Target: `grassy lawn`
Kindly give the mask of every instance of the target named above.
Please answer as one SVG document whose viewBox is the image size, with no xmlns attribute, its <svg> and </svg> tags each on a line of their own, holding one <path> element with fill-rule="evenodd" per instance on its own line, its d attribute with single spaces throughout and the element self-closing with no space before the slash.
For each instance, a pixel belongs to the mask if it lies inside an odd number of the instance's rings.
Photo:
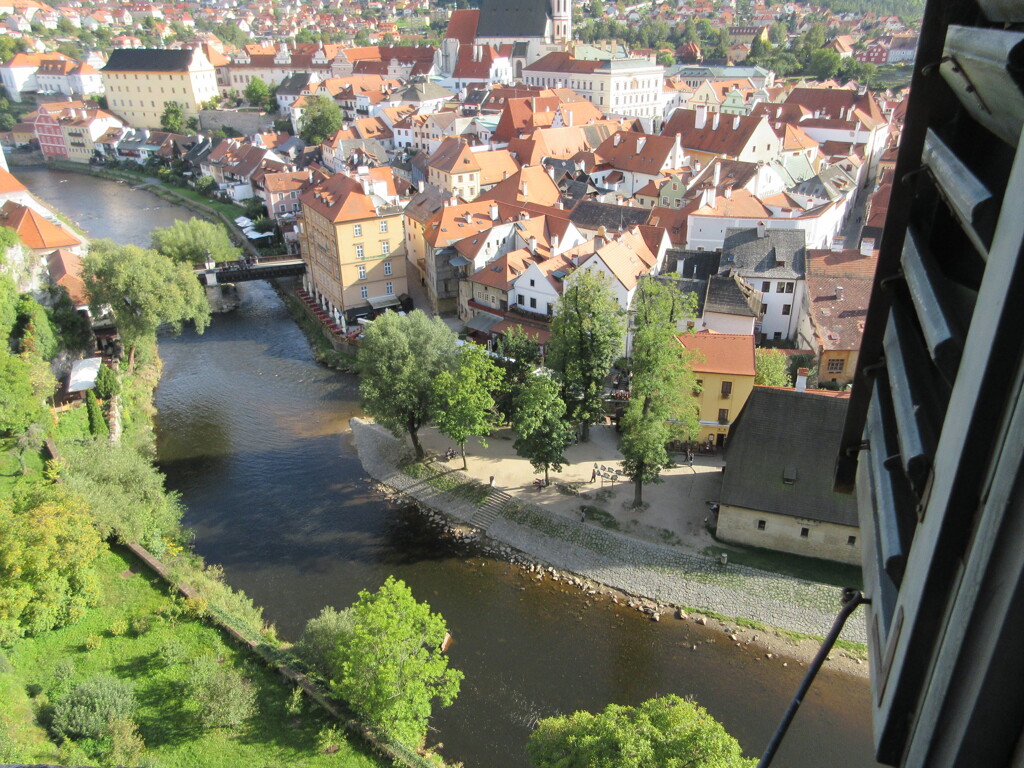
<svg viewBox="0 0 1024 768">
<path fill-rule="evenodd" d="M 401 467 L 403 473 L 412 478 L 424 480 L 430 485 L 438 490 L 451 493 L 455 497 L 464 499 L 478 505 L 483 503 L 486 499 L 490 490 L 486 485 L 475 480 L 463 480 L 460 475 L 454 474 L 457 470 L 453 469 L 441 469 L 432 463 L 411 462 Z"/>
<path fill-rule="evenodd" d="M 703 554 L 717 559 L 723 552 L 727 554 L 730 562 L 810 581 L 842 587 L 862 588 L 862 573 L 859 567 L 821 559 L 807 557 L 757 548 L 741 548 L 712 546 L 704 549 Z"/>
<path fill-rule="evenodd" d="M 171 619 L 167 613 L 173 604 L 158 578 L 127 553 L 105 552 L 99 562 L 105 602 L 91 611 L 76 625 L 21 640 L 5 652 L 9 665 L 0 664 L 0 731 L 8 741 L 0 760 L 58 763 L 58 748 L 49 739 L 41 724 L 46 722 L 49 701 L 71 686 L 103 671 L 134 682 L 139 708 L 135 718 L 147 748 L 143 764 L 157 768 L 183 766 L 209 767 L 280 766 L 367 768 L 380 765 L 372 756 L 349 744 L 330 756 L 316 749 L 319 730 L 336 723 L 307 700 L 300 715 L 288 714 L 285 706 L 290 690 L 283 680 L 229 640 L 218 630 L 188 618 Z M 188 661 L 210 655 L 241 670 L 258 689 L 258 714 L 246 725 L 237 729 L 203 730 L 192 702 L 184 699 L 180 691 L 189 671 Z M 151 627 L 142 634 L 111 635 L 110 629 L 119 621 L 138 617 L 148 617 Z M 101 637 L 99 648 L 89 651 L 84 645 L 89 636 Z M 167 665 L 168 648 L 182 661 Z"/>
<path fill-rule="evenodd" d="M 9 495 L 13 487 L 22 476 L 21 471 L 20 452 L 17 446 L 17 440 L 13 438 L 2 438 L 0 442 L 0 497 L 5 497 Z M 25 457 L 28 476 L 38 475 L 42 472 L 44 465 L 43 459 L 38 453 L 30 454 Z"/>
</svg>

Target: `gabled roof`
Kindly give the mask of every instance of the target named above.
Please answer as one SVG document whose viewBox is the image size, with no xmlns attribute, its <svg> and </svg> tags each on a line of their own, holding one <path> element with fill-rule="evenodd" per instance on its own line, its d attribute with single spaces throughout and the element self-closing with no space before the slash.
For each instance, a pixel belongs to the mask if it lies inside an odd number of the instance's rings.
<svg viewBox="0 0 1024 768">
<path fill-rule="evenodd" d="M 747 147 L 756 131 L 762 122 L 762 118 L 750 116 L 707 114 L 703 128 L 697 128 L 698 112 L 694 110 L 678 108 L 674 112 L 662 130 L 662 136 L 672 136 L 679 135 L 681 145 L 687 149 L 731 157 L 736 157 Z"/>
<path fill-rule="evenodd" d="M 507 149 L 501 149 L 474 153 L 481 172 L 480 182 L 481 186 L 489 186 L 502 181 L 516 174 L 520 168 L 516 160 Z"/>
<path fill-rule="evenodd" d="M 455 173 L 462 173 L 479 172 L 481 169 L 476 157 L 465 140 L 454 137 L 449 137 L 444 140 L 430 157 L 427 167 L 450 174 Z"/>
<path fill-rule="evenodd" d="M 533 202 L 541 205 L 554 206 L 560 198 L 560 192 L 543 165 L 522 166 L 518 171 L 479 196 L 479 200 L 492 200 L 508 203 L 518 203 Z"/>
<path fill-rule="evenodd" d="M 742 411 L 731 427 L 720 499 L 720 504 L 855 527 L 858 523 L 856 500 L 853 495 L 837 493 L 833 490 L 832 472 L 822 466 L 822 457 L 837 455 L 848 404 L 848 398 L 823 397 L 812 392 L 755 386 Z"/>
<path fill-rule="evenodd" d="M 548 0 L 518 0 L 512 3 L 505 0 L 483 0 L 476 34 L 478 38 L 537 38 L 545 36 L 548 22 Z"/>
<path fill-rule="evenodd" d="M 365 193 L 359 181 L 345 174 L 339 173 L 303 193 L 299 198 L 305 208 L 313 210 L 333 222 L 351 221 L 376 217 L 376 208 L 373 198 Z"/>
<path fill-rule="evenodd" d="M 727 276 L 715 275 L 708 279 L 707 291 L 704 305 L 705 311 L 747 317 L 758 317 L 761 313 L 761 301 L 759 292 L 746 283 L 737 274 Z"/>
<path fill-rule="evenodd" d="M 116 49 L 111 52 L 108 62 L 101 71 L 106 72 L 184 72 L 189 70 L 193 60 L 194 51 L 190 49 Z"/>
<path fill-rule="evenodd" d="M 476 36 L 480 15 L 480 9 L 458 9 L 453 11 L 449 19 L 445 39 L 457 39 L 461 44 L 472 44 Z"/>
<path fill-rule="evenodd" d="M 678 337 L 679 343 L 688 351 L 699 353 L 692 362 L 692 367 L 695 373 L 714 373 L 718 374 L 753 377 L 755 373 L 754 339 L 752 335 L 740 334 L 725 334 L 708 331 L 702 331 L 697 333 L 685 334 Z"/>
<path fill-rule="evenodd" d="M 0 225 L 15 230 L 23 244 L 30 249 L 37 250 L 53 249 L 63 247 L 74 247 L 82 244 L 81 240 L 66 229 L 50 222 L 35 211 L 8 199 L 0 208 Z"/>
<path fill-rule="evenodd" d="M 630 131 L 619 131 L 608 137 L 596 150 L 595 154 L 599 162 L 607 164 L 619 170 L 652 175 L 657 175 L 670 164 L 677 145 L 674 137 L 652 135 Z"/>
<path fill-rule="evenodd" d="M 7 170 L 0 168 L 0 194 L 13 194 L 27 191 L 25 186 L 19 181 Z"/>
<path fill-rule="evenodd" d="M 569 219 L 580 229 L 595 231 L 603 225 L 609 233 L 625 231 L 635 225 L 646 224 L 652 211 L 641 208 L 603 203 L 587 200 L 581 200 L 569 215 Z"/>
<path fill-rule="evenodd" d="M 59 248 L 49 255 L 47 261 L 49 274 L 53 283 L 65 289 L 74 305 L 79 306 L 88 304 L 88 297 L 83 280 L 81 278 L 82 266 L 81 259 L 75 254 L 63 248 Z"/>
<path fill-rule="evenodd" d="M 803 230 L 765 229 L 764 237 L 759 237 L 757 228 L 728 228 L 723 242 L 721 268 L 723 272 L 732 269 L 740 274 L 779 279 L 800 279 L 804 277 L 806 268 L 805 234 Z"/>
</svg>

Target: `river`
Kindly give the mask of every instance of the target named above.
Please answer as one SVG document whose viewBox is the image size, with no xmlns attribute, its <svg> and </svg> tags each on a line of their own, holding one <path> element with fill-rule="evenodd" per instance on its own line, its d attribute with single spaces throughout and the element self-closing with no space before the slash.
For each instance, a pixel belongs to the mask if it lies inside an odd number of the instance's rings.
<svg viewBox="0 0 1024 768">
<path fill-rule="evenodd" d="M 748 755 L 760 755 L 798 684 L 804 669 L 793 662 L 788 667 L 688 622 L 652 622 L 635 612 L 552 584 L 537 585 L 515 568 L 438 537 L 413 509 L 390 505 L 372 492 L 351 446 L 346 420 L 359 413 L 357 380 L 317 366 L 303 337 L 268 283 L 241 284 L 239 311 L 217 316 L 202 337 L 192 332 L 159 339 L 165 369 L 157 392 L 159 461 L 171 487 L 180 491 L 188 508 L 185 523 L 196 531 L 195 547 L 209 562 L 223 565 L 228 582 L 250 594 L 285 638 L 296 639 L 305 621 L 326 605 L 346 606 L 364 589 L 375 589 L 390 573 L 407 581 L 416 596 L 444 615 L 455 638 L 450 662 L 467 675 L 455 705 L 435 712 L 430 742 L 444 742 L 443 754 L 472 768 L 526 768 L 524 744 L 536 719 L 579 709 L 598 710 L 610 702 L 633 704 L 659 694 L 693 695 L 737 737 Z M 814 683 L 775 761 L 776 768 L 866 768 L 872 765 L 867 682 L 827 671 Z M 97 236 L 146 246 L 151 229 L 190 214 L 145 192 L 100 179 L 43 170 L 14 169 L 21 182 Z"/>
</svg>

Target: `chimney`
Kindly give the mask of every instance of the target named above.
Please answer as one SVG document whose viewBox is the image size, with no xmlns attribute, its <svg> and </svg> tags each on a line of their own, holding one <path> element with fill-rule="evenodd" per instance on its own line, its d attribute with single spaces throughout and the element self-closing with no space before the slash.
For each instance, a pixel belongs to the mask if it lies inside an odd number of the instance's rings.
<svg viewBox="0 0 1024 768">
<path fill-rule="evenodd" d="M 756 226 L 757 230 L 757 238 L 761 239 L 765 238 L 767 234 L 766 225 L 764 221 L 759 221 Z"/>
<path fill-rule="evenodd" d="M 647 141 L 646 136 L 639 136 L 637 139 L 636 153 L 641 153 Z"/>
<path fill-rule="evenodd" d="M 716 162 L 714 167 L 713 174 L 713 185 L 716 190 L 720 183 L 721 171 L 721 162 Z"/>
<path fill-rule="evenodd" d="M 605 243 L 607 238 L 607 234 L 606 229 L 602 224 L 598 229 L 596 235 L 594 239 L 595 245 L 595 251 L 603 247 Z"/>
<path fill-rule="evenodd" d="M 836 286 L 835 291 L 836 301 L 844 301 L 844 290 L 843 286 Z"/>
<path fill-rule="evenodd" d="M 861 240 L 860 254 L 864 256 L 871 256 L 873 251 L 875 248 L 875 240 L 872 238 L 865 238 Z"/>
<path fill-rule="evenodd" d="M 551 248 L 551 252 L 553 256 L 558 249 L 559 243 L 559 236 L 552 234 L 550 238 Z"/>
<path fill-rule="evenodd" d="M 719 127 L 720 121 L 720 112 L 714 112 L 712 120 L 712 130 L 717 131 Z"/>
<path fill-rule="evenodd" d="M 528 198 L 528 186 L 526 181 L 523 181 L 521 187 L 521 193 L 524 198 Z"/>
<path fill-rule="evenodd" d="M 723 194 L 726 199 L 731 199 L 732 193 L 732 185 L 726 185 L 723 191 Z"/>
<path fill-rule="evenodd" d="M 779 119 L 781 118 L 782 109 L 781 105 L 776 108 L 776 118 Z"/>
<path fill-rule="evenodd" d="M 696 108 L 695 123 L 695 130 L 702 130 L 705 128 L 707 120 L 707 108 L 705 105 L 701 105 Z"/>
<path fill-rule="evenodd" d="M 835 236 L 831 244 L 831 252 L 841 252 L 844 248 L 845 241 L 843 236 Z"/>
<path fill-rule="evenodd" d="M 807 368 L 799 368 L 797 371 L 797 375 L 795 387 L 795 390 L 799 392 L 805 392 L 807 388 L 807 379 L 809 371 Z"/>
<path fill-rule="evenodd" d="M 732 129 L 735 130 L 733 131 L 738 130 L 738 128 L 740 124 L 740 115 L 735 115 L 733 119 Z"/>
<path fill-rule="evenodd" d="M 466 211 L 464 215 L 466 224 L 471 224 L 473 220 L 473 217 L 471 212 L 470 211 Z"/>
<path fill-rule="evenodd" d="M 532 255 L 536 255 L 537 244 L 537 240 L 536 236 L 531 235 L 528 241 L 528 249 Z"/>
<path fill-rule="evenodd" d="M 621 142 L 621 135 L 620 133 L 616 133 L 613 137 L 613 146 L 618 147 Z"/>
<path fill-rule="evenodd" d="M 491 221 L 497 222 L 499 218 L 499 209 L 497 203 L 492 202 L 489 208 L 489 214 Z"/>
<path fill-rule="evenodd" d="M 565 112 L 566 118 L 566 125 L 571 128 L 573 125 L 574 116 L 573 111 L 570 109 Z"/>
<path fill-rule="evenodd" d="M 624 197 L 621 195 L 617 195 L 616 198 L 616 205 L 621 206 L 622 206 L 624 201 Z"/>
</svg>

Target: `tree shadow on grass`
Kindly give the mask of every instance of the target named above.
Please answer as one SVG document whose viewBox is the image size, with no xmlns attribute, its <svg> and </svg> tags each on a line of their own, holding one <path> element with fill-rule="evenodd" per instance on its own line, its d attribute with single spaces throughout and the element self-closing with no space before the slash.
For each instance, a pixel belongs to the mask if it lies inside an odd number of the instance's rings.
<svg viewBox="0 0 1024 768">
<path fill-rule="evenodd" d="M 136 698 L 140 706 L 136 719 L 141 735 L 149 748 L 177 745 L 193 741 L 202 736 L 204 729 L 197 712 L 188 708 L 180 682 L 165 676 L 149 676 L 145 686 L 136 690 Z M 119 674 L 122 669 L 133 666 L 135 660 L 118 668 Z M 146 665 L 153 663 L 147 660 Z M 136 657 L 144 659 L 149 657 Z"/>
<path fill-rule="evenodd" d="M 149 653 L 135 656 L 125 662 L 114 667 L 112 672 L 119 677 L 131 680 L 148 679 L 166 666 L 157 651 Z"/>
</svg>

